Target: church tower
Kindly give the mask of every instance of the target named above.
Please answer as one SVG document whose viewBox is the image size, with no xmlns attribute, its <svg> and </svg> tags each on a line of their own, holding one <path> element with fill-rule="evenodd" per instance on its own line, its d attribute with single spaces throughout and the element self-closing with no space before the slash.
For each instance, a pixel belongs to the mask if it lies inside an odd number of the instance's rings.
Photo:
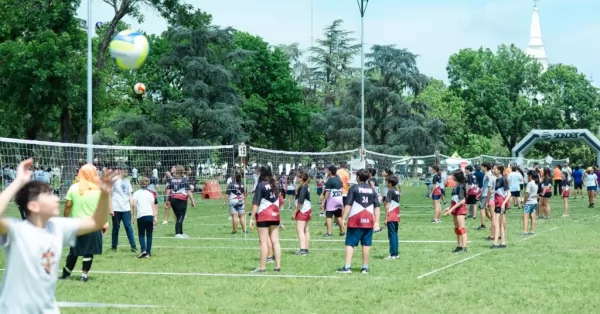
<svg viewBox="0 0 600 314">
<path fill-rule="evenodd" d="M 542 70 L 545 72 L 548 68 L 549 64 L 542 38 L 542 34 L 540 20 L 539 11 L 537 5 L 538 0 L 534 0 L 534 4 L 530 29 L 530 37 L 529 42 L 527 46 L 526 53 L 530 56 L 537 60 L 542 66 Z M 539 104 L 544 100 L 544 95 L 540 94 L 531 97 L 532 104 Z"/>
</svg>

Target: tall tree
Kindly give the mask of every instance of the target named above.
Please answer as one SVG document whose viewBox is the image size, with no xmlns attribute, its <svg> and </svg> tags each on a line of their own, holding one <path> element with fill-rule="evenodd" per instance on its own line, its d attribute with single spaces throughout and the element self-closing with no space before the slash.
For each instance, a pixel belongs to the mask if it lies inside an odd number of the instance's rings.
<svg viewBox="0 0 600 314">
<path fill-rule="evenodd" d="M 543 110 L 543 106 L 532 106 L 526 95 L 534 95 L 539 89 L 542 66 L 532 58 L 528 56 L 520 49 L 513 45 L 507 46 L 502 44 L 495 53 L 489 49 L 480 48 L 479 50 L 465 49 L 451 56 L 447 67 L 451 91 L 465 102 L 465 114 L 472 132 L 488 137 L 499 134 L 505 147 L 510 151 L 523 136 L 534 126 L 538 123 L 537 119 Z"/>
</svg>

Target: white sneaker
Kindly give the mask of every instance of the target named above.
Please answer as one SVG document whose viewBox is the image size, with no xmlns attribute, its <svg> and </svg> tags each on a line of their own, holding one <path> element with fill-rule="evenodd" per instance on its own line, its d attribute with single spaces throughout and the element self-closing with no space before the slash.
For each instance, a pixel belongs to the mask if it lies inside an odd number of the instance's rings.
<svg viewBox="0 0 600 314">
<path fill-rule="evenodd" d="M 561 216 L 564 217 L 562 218 L 568 217 L 570 216 L 565 214 Z"/>
<path fill-rule="evenodd" d="M 183 238 L 187 238 L 185 239 L 191 238 L 189 236 L 185 234 L 181 234 Z"/>
<path fill-rule="evenodd" d="M 388 256 L 384 259 L 387 260 L 392 260 L 399 259 L 399 257 L 397 256 Z"/>
<path fill-rule="evenodd" d="M 161 223 L 164 225 L 168 224 L 168 222 L 169 221 L 165 220 Z"/>
<path fill-rule="evenodd" d="M 232 219 L 231 214 L 229 217 L 228 215 L 228 220 L 231 221 Z"/>
<path fill-rule="evenodd" d="M 181 234 L 177 234 L 176 233 L 175 238 L 180 239 L 184 239 L 185 237 Z"/>
</svg>

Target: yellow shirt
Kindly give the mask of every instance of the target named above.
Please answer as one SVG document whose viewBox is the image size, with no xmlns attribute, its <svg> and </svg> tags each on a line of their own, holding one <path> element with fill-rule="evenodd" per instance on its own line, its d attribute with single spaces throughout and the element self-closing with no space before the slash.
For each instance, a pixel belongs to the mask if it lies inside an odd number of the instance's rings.
<svg viewBox="0 0 600 314">
<path fill-rule="evenodd" d="M 76 218 L 91 217 L 95 211 L 99 202 L 101 191 L 99 190 L 92 190 L 86 191 L 82 196 L 79 192 L 79 183 L 74 183 L 69 189 L 65 197 L 65 199 L 72 202 L 71 215 L 72 218 Z"/>
</svg>

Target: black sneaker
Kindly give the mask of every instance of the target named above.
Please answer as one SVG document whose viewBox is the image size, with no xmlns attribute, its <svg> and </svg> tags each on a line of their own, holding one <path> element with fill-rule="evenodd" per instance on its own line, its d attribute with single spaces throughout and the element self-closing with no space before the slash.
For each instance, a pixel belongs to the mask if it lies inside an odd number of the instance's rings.
<svg viewBox="0 0 600 314">
<path fill-rule="evenodd" d="M 277 272 L 281 272 L 281 268 L 276 268 L 272 271 Z"/>
<path fill-rule="evenodd" d="M 57 278 L 60 280 L 66 280 L 70 279 L 70 274 L 66 274 L 64 273 L 59 277 Z"/>
<path fill-rule="evenodd" d="M 273 263 L 275 261 L 273 256 L 270 256 L 269 258 L 268 256 L 266 262 L 269 263 Z"/>
<path fill-rule="evenodd" d="M 88 276 L 81 275 L 80 277 L 80 281 L 85 282 L 89 281 L 88 280 Z"/>
<path fill-rule="evenodd" d="M 369 269 L 367 268 L 362 268 L 361 271 L 362 274 L 367 274 L 369 271 Z"/>
<path fill-rule="evenodd" d="M 136 253 L 137 251 L 137 249 L 135 248 L 131 248 L 131 252 Z"/>
<path fill-rule="evenodd" d="M 323 236 L 326 238 L 332 237 L 332 234 L 328 233 L 327 233 Z"/>
<path fill-rule="evenodd" d="M 503 249 L 508 247 L 507 246 L 506 244 L 502 244 L 497 247 Z"/>
<path fill-rule="evenodd" d="M 351 268 L 341 267 L 343 268 L 338 269 L 337 272 L 340 273 L 352 273 Z"/>
<path fill-rule="evenodd" d="M 467 218 L 469 219 L 473 218 L 472 215 L 468 215 Z"/>
<path fill-rule="evenodd" d="M 491 249 L 497 249 L 500 247 L 497 245 L 493 245 L 492 244 Z"/>
<path fill-rule="evenodd" d="M 142 252 L 138 257 L 139 258 L 145 258 L 149 255 L 145 252 Z"/>
<path fill-rule="evenodd" d="M 340 236 L 344 236 L 347 234 L 344 232 L 339 234 Z"/>
<path fill-rule="evenodd" d="M 452 252 L 452 253 L 456 253 L 464 251 L 463 250 L 463 248 L 461 247 L 456 247 Z"/>
<path fill-rule="evenodd" d="M 475 230 L 481 230 L 486 229 L 486 226 L 485 225 L 481 225 Z"/>
<path fill-rule="evenodd" d="M 236 231 L 232 231 L 231 234 L 234 235 L 238 233 Z"/>
</svg>

